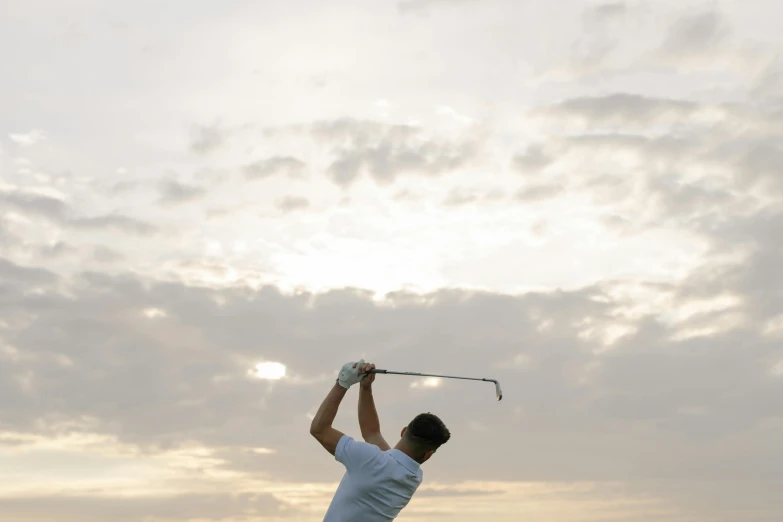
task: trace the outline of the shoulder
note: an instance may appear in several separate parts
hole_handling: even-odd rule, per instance
[[[341,437],[336,446],[335,459],[347,465],[359,465],[382,456],[384,452],[376,445],[357,440],[346,434]]]

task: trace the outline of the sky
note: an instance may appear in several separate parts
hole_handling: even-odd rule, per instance
[[[783,517],[783,250],[783,3],[776,0],[557,0],[348,0],[337,2],[2,0],[0,9],[0,522],[318,522],[322,518],[344,470],[309,434],[309,424],[343,364],[362,358],[390,370],[495,378],[504,386],[500,403],[489,383],[379,375],[374,386],[383,434],[394,445],[403,426],[422,411],[438,414],[453,436],[423,468],[424,483],[397,520],[416,522],[779,522]],[[343,400],[334,427],[359,438],[354,388]]]

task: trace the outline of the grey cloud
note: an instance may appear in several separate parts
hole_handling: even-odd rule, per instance
[[[11,232],[2,220],[0,216],[0,255],[2,255],[2,248],[7,247],[10,245],[15,244],[20,240],[16,235]]]
[[[454,189],[448,195],[444,200],[443,204],[447,206],[459,206],[476,202],[478,198],[476,194],[468,194],[458,190]]]
[[[643,484],[645,494],[673,500],[682,512],[691,513],[696,520],[707,520],[711,522],[736,522],[740,520],[752,520],[756,522],[778,522],[783,512],[783,497],[779,494],[783,489],[783,480],[738,480],[733,477],[717,473],[714,478],[701,481],[692,481],[673,478],[667,481]],[[636,492],[640,491],[642,485],[631,485],[630,490]],[[771,463],[754,463],[754,465],[769,466]],[[755,511],[755,506],[761,507]]]
[[[758,75],[750,92],[755,99],[770,100],[770,113],[776,116],[777,122],[781,120],[780,116],[783,111],[783,57],[777,55],[766,68]]]
[[[167,180],[160,183],[161,202],[168,204],[175,204],[184,203],[196,200],[204,196],[208,192],[204,188],[181,183],[175,180]]]
[[[624,217],[616,214],[601,215],[600,221],[605,227],[620,233],[627,233],[637,231],[630,219]]]
[[[276,175],[285,174],[290,177],[295,178],[301,177],[306,165],[305,163],[293,157],[287,156],[277,156],[258,161],[248,165],[243,168],[246,179],[264,179]]]
[[[40,358],[35,362],[0,367],[3,417],[12,429],[41,432],[53,418],[99,418],[99,429],[146,448],[173,447],[192,439],[217,448],[232,447],[234,462],[245,449],[262,446],[278,451],[239,466],[265,476],[305,481],[334,479],[335,467],[308,435],[306,412],[316,409],[330,385],[332,368],[361,356],[390,368],[461,375],[487,373],[502,381],[507,398],[496,404],[491,388],[451,381],[432,391],[409,387],[410,377],[380,377],[376,399],[390,438],[420,410],[438,412],[456,436],[437,464],[440,473],[479,480],[571,480],[660,479],[673,475],[705,477],[717,472],[712,451],[736,452],[748,459],[781,458],[781,448],[734,446],[721,434],[741,434],[751,424],[775,417],[783,391],[783,379],[769,379],[763,362],[776,354],[776,347],[751,329],[688,341],[671,341],[672,331],[651,316],[632,321],[635,328],[609,355],[594,355],[598,341],[580,338],[580,323],[588,317],[596,327],[617,325],[617,310],[629,303],[613,299],[599,286],[571,292],[531,293],[519,297],[445,289],[422,297],[398,291],[382,306],[372,301],[372,294],[351,290],[286,295],[271,286],[255,291],[240,288],[219,290],[145,281],[129,276],[113,277],[86,273],[68,298],[51,293],[31,298],[20,289],[7,292],[0,302],[0,314],[26,319],[0,334],[4,341]],[[293,379],[270,383],[248,379],[245,372],[261,359],[286,363]],[[347,397],[336,426],[356,435],[355,397]],[[16,389],[14,377],[34,370],[33,392]],[[736,462],[722,471],[753,478],[753,471]],[[497,444],[484,446],[485,435],[472,426],[491,426]],[[68,357],[74,365],[66,369],[49,362],[56,353]],[[510,446],[537,447],[536,453],[509,454],[504,448]],[[704,407],[707,417],[687,416],[682,408]],[[150,319],[141,313],[146,307],[162,310],[166,316]],[[513,360],[523,354],[530,364],[515,366]],[[140,389],[136,375],[145,375],[145,386]],[[769,293],[780,284],[764,282]],[[672,437],[684,437],[683,443],[671,444]],[[547,330],[539,327],[543,320],[551,321]],[[525,416],[512,413],[519,406]]]
[[[404,14],[414,12],[425,12],[434,7],[443,6],[468,4],[473,3],[479,3],[479,0],[400,0],[398,3],[398,8],[399,12]]]
[[[231,215],[236,209],[228,208],[213,208],[206,210],[206,215],[208,219],[220,218]]]
[[[125,257],[124,255],[114,250],[101,245],[97,245],[99,246],[94,247],[92,253],[92,258],[96,261],[102,263],[115,263],[124,259]]]
[[[14,191],[10,192],[4,192],[0,191],[0,202],[13,207],[22,212],[40,216],[55,221],[65,221],[70,210],[67,204],[62,201],[51,197]]]
[[[714,9],[702,12],[687,15],[676,21],[669,29],[661,49],[662,52],[673,55],[678,55],[711,51],[729,35],[730,30],[720,12]]]
[[[78,218],[67,221],[67,225],[78,229],[93,230],[97,230],[106,228],[115,229],[134,234],[144,235],[154,233],[158,230],[156,227],[150,224],[122,215],[105,215],[88,218]]]
[[[717,59],[726,51],[731,29],[725,16],[716,6],[707,4],[693,9],[681,6],[660,6],[653,2],[632,2],[618,1],[601,3],[585,8],[582,14],[582,29],[571,46],[571,53],[564,67],[555,66],[549,70],[556,73],[567,72],[571,75],[583,76],[592,75],[605,79],[610,75],[623,75],[635,70],[642,70],[643,66],[658,68],[662,65],[682,65],[693,62],[694,58],[706,64]],[[760,60],[758,55],[748,49],[744,49],[745,58],[738,60],[742,67],[747,67],[750,61]],[[657,47],[650,49],[649,42],[658,38],[660,32],[665,36]],[[661,21],[665,24],[665,17],[674,17],[669,26],[655,27]],[[722,57],[731,56],[734,49]]]
[[[699,107],[696,103],[688,101],[649,97],[641,95],[625,93],[615,93],[607,96],[573,98],[549,107],[542,112],[552,115],[566,117],[578,117],[592,125],[621,124],[647,124],[656,119],[666,116],[674,116],[678,118],[685,118],[693,114]]]
[[[58,241],[52,244],[44,245],[37,248],[37,251],[40,256],[50,259],[54,258],[58,258],[76,251],[74,247],[61,241]]]
[[[431,498],[440,497],[438,498],[449,497],[490,497],[496,495],[500,495],[504,493],[502,490],[488,490],[466,489],[447,488],[441,489],[431,489],[421,488],[416,495],[419,498],[424,497]]]
[[[290,212],[310,207],[310,202],[307,198],[301,197],[289,196],[280,200],[277,204],[277,208],[284,212]]]
[[[698,183],[681,183],[676,180],[659,177],[650,181],[647,186],[651,200],[658,204],[661,215],[672,216],[689,216],[694,214],[703,214],[726,207],[736,200],[736,196],[727,191],[706,188]]]
[[[625,14],[628,8],[625,1],[613,1],[615,2],[610,2],[599,4],[587,9],[583,15],[583,19],[594,21],[602,21],[608,18],[613,18]]]
[[[140,181],[120,181],[120,182],[113,183],[109,189],[109,192],[114,195],[127,193],[137,189],[143,185]]]
[[[628,10],[628,6],[623,1],[600,4],[586,8],[582,14],[582,24],[583,32],[573,45],[572,67],[578,70],[589,70],[603,65],[604,60],[618,45],[620,41],[615,26],[621,23]]]
[[[231,517],[247,518],[248,510],[253,510],[256,516],[285,515],[279,508],[283,505],[271,495],[243,493],[235,495],[208,493],[158,497],[130,497],[95,495],[0,498],[0,521],[37,520],[57,520],[65,522],[92,522],[156,520],[166,519],[189,520],[194,519],[221,520]]]
[[[713,161],[724,162],[733,166],[736,170],[735,180],[739,186],[747,189],[759,185],[778,194],[783,193],[783,171],[781,165],[783,165],[783,146],[780,141],[783,137],[783,132],[770,129],[759,129],[759,131],[716,143],[712,152]]]
[[[12,191],[10,192],[0,192],[0,202],[12,207],[24,214],[39,216],[65,227],[77,229],[92,230],[107,228],[112,228],[135,234],[149,234],[157,231],[156,227],[130,217],[118,214],[89,217],[75,217],[72,208],[64,202],[47,196]]]
[[[515,195],[515,199],[522,202],[531,202],[544,200],[553,198],[563,192],[564,188],[558,184],[550,183],[552,184],[541,184],[523,187],[519,189]]]
[[[9,284],[35,285],[42,284],[46,285],[54,283],[58,280],[58,276],[48,270],[21,266],[6,259],[0,258],[0,283]]]
[[[224,146],[228,138],[229,132],[217,123],[210,125],[197,125],[192,127],[191,132],[191,142],[190,146],[192,151],[201,154],[209,154],[219,149]]]
[[[553,149],[549,154],[561,158],[576,157],[588,170],[613,171],[613,158],[619,154],[633,157],[635,176],[602,174],[582,181],[584,188],[597,187],[600,196],[606,202],[626,197],[634,182],[644,181],[649,196],[657,198],[664,208],[673,206],[673,212],[699,210],[705,213],[725,204],[740,205],[756,189],[772,194],[783,194],[783,178],[780,174],[780,166],[783,162],[783,128],[776,117],[779,111],[772,98],[760,98],[757,107],[739,104],[710,104],[618,93],[601,97],[570,99],[542,111],[560,123],[578,119],[581,123],[585,134],[555,135],[515,159],[513,164],[532,171],[539,163],[544,165],[546,156],[541,150]],[[708,176],[701,181],[681,181],[685,172],[706,170],[730,175],[732,187],[712,188],[713,183]],[[645,131],[655,125],[660,128],[654,134]],[[616,191],[604,182],[611,179]],[[689,185],[687,197],[683,185]]]
[[[514,169],[524,174],[537,172],[549,166],[555,159],[544,152],[544,147],[539,144],[534,144],[528,146],[524,152],[515,155],[512,160],[512,165]]]
[[[451,190],[447,196],[443,201],[443,205],[455,207],[473,203],[478,203],[482,202],[486,203],[503,199],[506,195],[502,190],[497,188],[486,191],[486,190],[481,193],[476,190],[468,190],[457,188]]]
[[[709,232],[712,248],[719,254],[730,255],[739,249],[750,252],[742,263],[716,266],[710,269],[691,274],[678,289],[678,295],[682,298],[702,298],[720,292],[743,296],[749,319],[753,318],[751,325],[761,331],[767,321],[783,313],[783,300],[780,288],[779,267],[783,265],[783,251],[779,246],[780,230],[783,230],[783,213],[778,207],[745,216],[717,217],[713,219],[704,219],[701,224],[703,233]]]
[[[402,174],[437,176],[446,172],[458,169],[470,163],[477,155],[480,138],[472,135],[456,143],[427,140],[419,128],[407,125],[390,125],[374,122],[349,119],[333,120],[312,125],[312,133],[318,139],[333,146],[332,151],[336,158],[328,168],[328,174],[335,183],[343,187],[351,186],[365,171],[379,184],[391,184]]]

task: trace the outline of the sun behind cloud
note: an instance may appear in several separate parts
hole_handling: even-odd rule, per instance
[[[433,388],[438,387],[441,383],[441,379],[436,377],[428,377],[411,383],[410,388]]]
[[[259,379],[274,380],[279,380],[286,376],[286,366],[277,362],[265,362],[255,365],[255,374]]]

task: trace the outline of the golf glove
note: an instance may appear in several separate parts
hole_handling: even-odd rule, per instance
[[[352,385],[360,382],[363,377],[359,375],[359,368],[364,362],[363,358],[357,362],[355,368],[353,362],[345,363],[339,373],[338,382],[343,388],[349,389]]]

